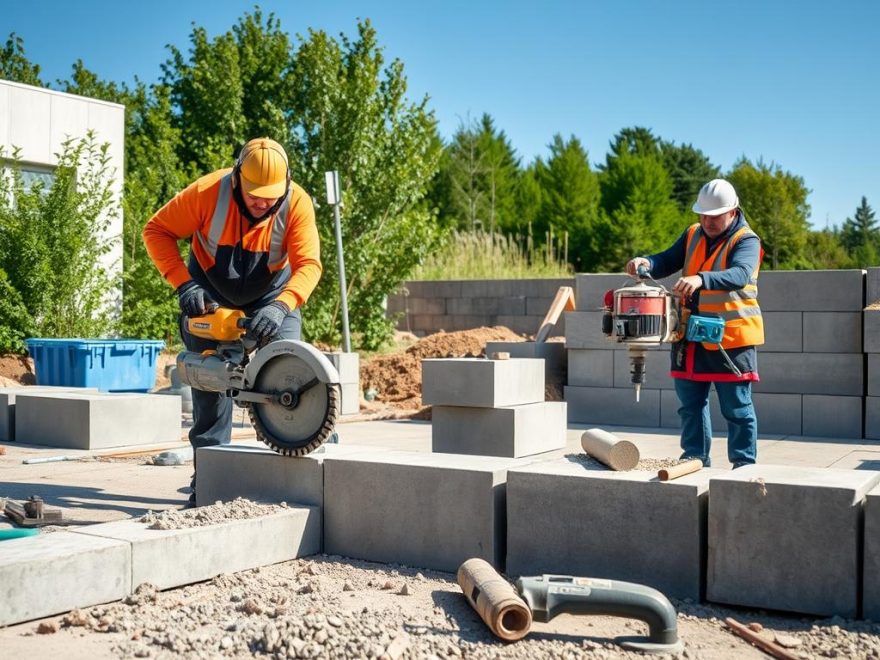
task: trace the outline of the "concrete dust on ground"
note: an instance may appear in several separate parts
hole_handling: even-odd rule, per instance
[[[138,520],[148,525],[150,529],[168,530],[209,526],[232,520],[240,520],[256,518],[288,509],[288,505],[284,503],[278,504],[262,504],[239,497],[230,502],[217,502],[213,505],[204,506],[181,510],[169,509],[158,512],[149,512]]]
[[[557,658],[644,658],[612,643],[615,637],[647,634],[646,625],[634,620],[603,616],[560,616],[547,624],[534,624],[531,633],[519,643],[505,644],[494,638],[463,597],[453,574],[320,555],[238,573],[221,575],[208,582],[160,592],[150,585],[141,585],[126,599],[0,630],[0,645],[7,657],[46,657],[48,648],[63,650],[58,657],[197,657],[346,658],[520,658],[529,660]],[[673,601],[678,611],[679,633],[685,644],[684,658],[730,659],[767,657],[725,628],[724,618],[731,616],[744,623],[759,622],[764,637],[784,639],[792,652],[804,658],[880,658],[880,626],[866,622],[760,615],[740,610]]]

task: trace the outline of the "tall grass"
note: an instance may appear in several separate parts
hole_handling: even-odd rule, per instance
[[[536,247],[532,235],[505,235],[477,230],[473,231],[453,231],[438,250],[431,254],[416,270],[411,279],[418,280],[518,279],[537,278],[566,277],[572,274],[572,268],[567,262],[567,232],[561,240],[549,232],[543,245]]]

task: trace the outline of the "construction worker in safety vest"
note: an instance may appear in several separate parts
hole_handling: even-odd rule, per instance
[[[314,209],[310,196],[291,179],[287,154],[280,144],[268,138],[257,138],[245,143],[233,167],[204,175],[175,196],[148,221],[142,234],[148,253],[161,274],[177,292],[180,308],[180,333],[187,350],[199,352],[215,348],[217,343],[188,334],[184,317],[195,317],[214,310],[218,306],[242,310],[252,319],[247,333],[260,343],[276,338],[300,339],[302,318],[300,309],[317,285],[322,272]],[[193,389],[193,426],[188,436],[194,449],[231,442],[232,400],[220,394]],[[191,247],[187,264],[179,257],[178,240],[189,239]],[[190,501],[195,502],[195,474]]]
[[[657,254],[634,258],[627,263],[627,272],[633,276],[642,265],[658,280],[681,271],[681,276],[673,286],[673,293],[681,296],[684,313],[721,317],[724,321],[724,334],[720,345],[729,358],[729,362],[715,344],[688,341],[684,338],[673,345],[671,374],[680,404],[682,458],[697,458],[709,467],[712,434],[708,396],[714,382],[721,411],[728,423],[728,457],[734,468],[755,463],[757,450],[757,420],[751,396],[751,383],[758,380],[756,346],[764,343],[763,321],[758,301],[757,281],[763,253],[760,240],[745,220],[734,186],[722,179],[714,179],[703,186],[692,209],[699,217],[699,222],[688,227],[670,248]]]

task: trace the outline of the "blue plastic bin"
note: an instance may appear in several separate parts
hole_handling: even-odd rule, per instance
[[[101,391],[112,392],[147,392],[155,386],[157,357],[164,347],[164,341],[157,340],[107,339],[51,339],[34,338],[26,340],[27,348],[34,361],[37,384],[41,385],[96,388]]]

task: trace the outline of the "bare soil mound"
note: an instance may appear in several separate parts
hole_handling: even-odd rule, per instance
[[[22,355],[9,353],[0,355],[0,379],[8,385],[7,381],[14,381],[15,384],[28,385],[32,385],[36,384],[36,379],[32,362],[28,357]]]
[[[376,400],[401,409],[421,409],[421,360],[427,358],[478,357],[483,355],[486,341],[523,341],[522,337],[502,325],[455,332],[440,332],[423,338],[402,352],[375,356],[364,363],[361,368],[361,386],[364,391],[375,390]]]

